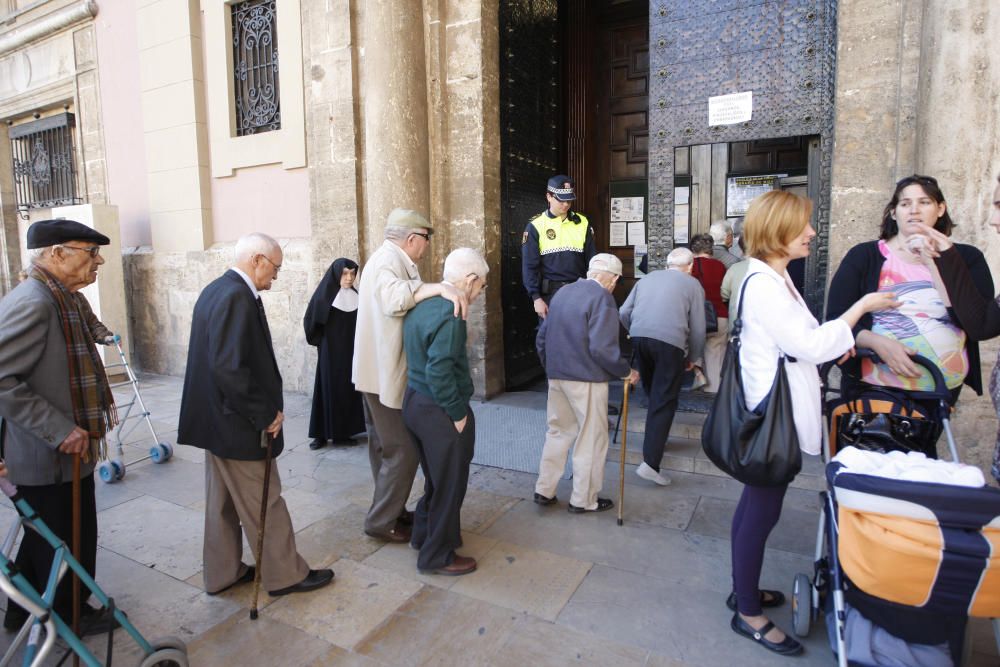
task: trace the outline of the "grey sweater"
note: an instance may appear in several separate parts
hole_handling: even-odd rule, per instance
[[[642,337],[656,339],[684,350],[689,361],[699,361],[703,356],[706,327],[704,305],[705,298],[704,291],[697,279],[679,270],[667,269],[654,271],[638,281],[620,309],[620,318],[632,337]]]
[[[590,382],[603,382],[627,376],[630,371],[628,361],[622,356],[619,344],[619,324],[614,299],[610,293],[594,280],[581,279],[560,289],[550,303],[548,314],[538,331],[536,342],[538,354],[549,379],[554,379]]]

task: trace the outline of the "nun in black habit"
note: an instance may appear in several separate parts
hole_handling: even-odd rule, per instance
[[[365,426],[361,394],[356,391],[351,380],[358,301],[358,294],[353,285],[359,265],[348,259],[339,257],[330,267],[312,296],[304,318],[305,335],[308,343],[318,348],[318,357],[309,430],[309,435],[313,440],[309,446],[312,450],[321,449],[330,439],[336,444],[353,444],[350,437],[365,430]]]

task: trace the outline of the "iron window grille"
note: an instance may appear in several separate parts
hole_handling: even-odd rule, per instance
[[[19,211],[83,203],[77,195],[75,157],[72,136],[75,119],[73,114],[67,112],[12,126],[8,129],[12,150],[16,202]]]
[[[236,135],[243,136],[281,129],[279,89],[279,75],[276,21],[276,0],[246,0],[231,5]]]

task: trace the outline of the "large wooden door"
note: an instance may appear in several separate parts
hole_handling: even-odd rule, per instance
[[[573,96],[577,90],[583,90],[589,100],[588,113],[579,118],[569,116],[570,174],[574,167],[582,171],[585,182],[580,210],[587,214],[593,226],[598,251],[615,253],[623,261],[624,273],[615,295],[621,301],[634,284],[633,248],[631,244],[624,246],[611,246],[610,221],[611,199],[617,196],[643,196],[648,209],[648,100],[649,82],[648,1],[625,2],[610,0],[595,0],[586,2],[589,39],[594,48],[585,50],[586,66],[579,69],[580,76],[571,78],[568,95]],[[579,152],[581,159],[574,165],[573,137],[578,134],[586,138],[587,147]]]

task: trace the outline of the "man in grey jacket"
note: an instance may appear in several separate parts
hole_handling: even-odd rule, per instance
[[[96,572],[97,522],[93,473],[98,444],[116,423],[113,396],[77,291],[96,280],[98,269],[104,262],[99,249],[110,242],[107,237],[73,220],[55,220],[34,222],[27,231],[27,246],[32,266],[27,278],[0,301],[0,445],[10,480],[47,525],[60,538],[70,544],[72,538],[73,474],[75,456],[81,456],[80,477],[81,536],[79,561],[92,576]],[[55,552],[35,531],[26,531],[15,560],[16,567],[39,592],[46,587]],[[84,604],[81,609],[80,634],[92,634],[113,628],[111,617]],[[53,607],[68,624],[72,615],[71,578],[67,575],[57,589]],[[16,630],[28,619],[25,610],[9,602],[4,622],[5,629]]]
[[[643,462],[636,471],[639,476],[662,486],[668,485],[671,481],[660,472],[660,466],[676,410],[684,371],[701,364],[704,348],[706,330],[704,304],[704,291],[697,279],[691,276],[694,255],[686,248],[675,248],[667,257],[667,269],[652,272],[637,283],[620,309],[621,321],[629,331],[643,387],[649,401],[643,447]]]
[[[623,377],[634,384],[639,378],[621,353],[619,342],[619,324],[612,292],[622,272],[621,262],[615,255],[602,253],[594,256],[589,263],[587,277],[561,288],[552,300],[536,339],[537,350],[548,377],[548,427],[533,500],[542,506],[556,503],[556,488],[563,471],[569,448],[573,448],[573,489],[567,509],[573,513],[604,511],[614,506],[612,500],[596,496],[602,487],[605,460],[609,444],[607,418],[608,381]]]

